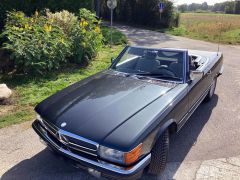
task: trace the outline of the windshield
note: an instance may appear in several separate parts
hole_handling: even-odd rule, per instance
[[[174,50],[156,49],[148,49],[136,47],[128,47],[125,51],[114,63],[112,67],[112,69],[113,69],[120,72],[127,73],[144,76],[149,77],[178,81],[182,81],[183,79],[183,64],[184,52]]]

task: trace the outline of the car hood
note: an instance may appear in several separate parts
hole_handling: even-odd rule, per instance
[[[174,86],[164,85],[167,83],[151,83],[131,77],[125,77],[114,73],[110,71],[106,71],[97,74],[70,86],[48,98],[39,104],[35,109],[44,119],[62,129],[89,139],[99,143],[103,141],[105,137],[106,137],[130,118],[154,101],[172,89]],[[60,127],[64,121],[67,125],[64,127]]]

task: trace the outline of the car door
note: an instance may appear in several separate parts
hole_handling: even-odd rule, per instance
[[[190,113],[195,110],[202,101],[205,96],[208,92],[208,90],[212,82],[212,73],[211,69],[204,73],[202,77],[200,76],[197,78],[191,81],[189,81],[188,93],[189,109],[189,113]]]

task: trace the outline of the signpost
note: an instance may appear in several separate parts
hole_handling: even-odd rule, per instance
[[[110,35],[111,33],[110,37],[111,35],[110,46],[111,48],[112,46],[112,33],[113,19],[113,11],[117,6],[117,0],[108,0],[107,3],[108,8],[111,10],[111,30]]]
[[[159,5],[160,19],[161,21],[162,17],[162,14],[164,10],[165,6],[164,2],[160,2]]]

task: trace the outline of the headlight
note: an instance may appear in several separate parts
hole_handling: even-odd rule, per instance
[[[99,151],[99,153],[100,157],[106,160],[107,160],[121,164],[123,164],[128,165],[133,163],[138,160],[139,156],[140,158],[142,148],[142,144],[139,144],[138,146],[131,151],[129,152],[124,152],[109,148],[108,147],[100,146]]]
[[[116,150],[112,149],[102,146],[100,146],[99,153],[100,157],[107,160],[114,162],[121,163],[119,164],[124,164],[124,152],[123,152]]]

